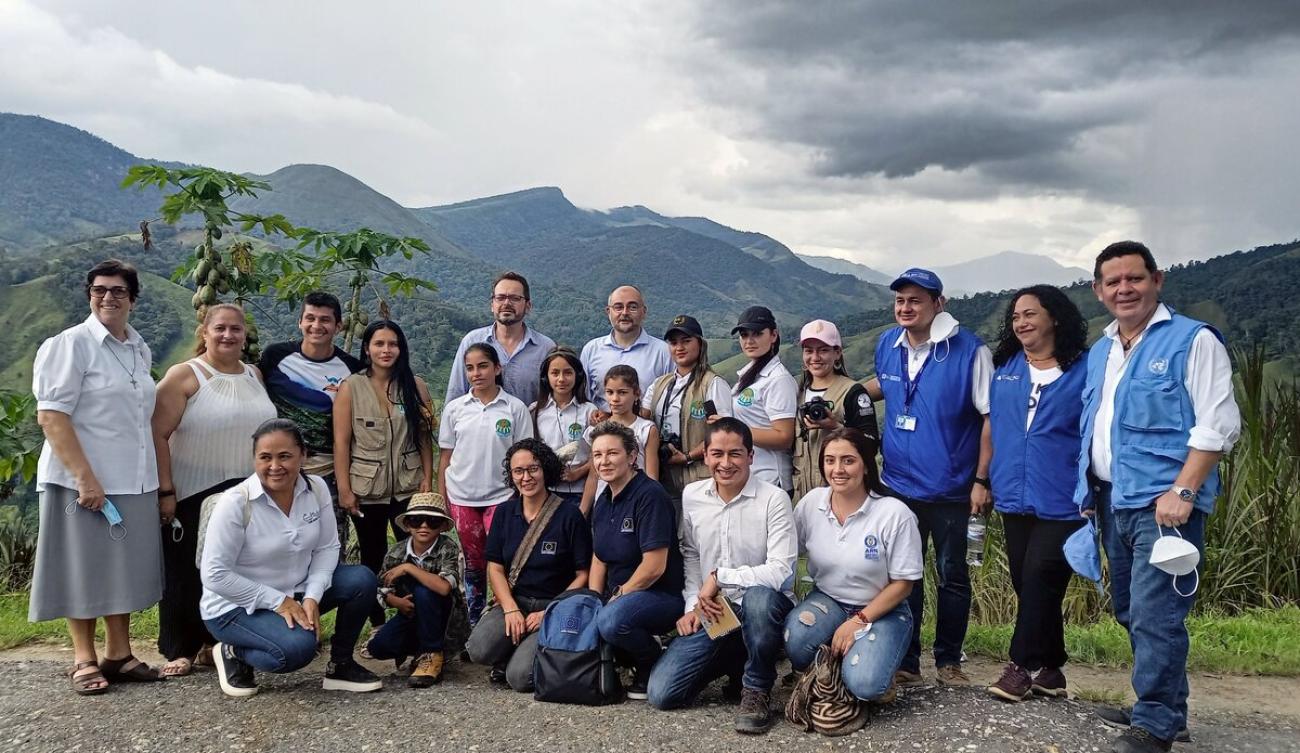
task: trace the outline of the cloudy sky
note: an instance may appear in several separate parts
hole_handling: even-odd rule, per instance
[[[945,264],[1012,249],[1083,265],[1104,244],[1127,236],[1146,240],[1166,263],[1299,238],[1300,9],[1293,0],[1068,2],[1055,0],[894,2],[715,0],[473,2],[300,0],[155,3],[142,0],[0,0],[0,110],[38,114],[89,130],[136,154],[263,173],[294,162],[331,163],[408,206],[444,203],[540,185],[559,185],[575,203],[592,209],[641,203],[668,214],[700,215],[774,236],[801,252],[840,256],[891,271],[914,263]]]

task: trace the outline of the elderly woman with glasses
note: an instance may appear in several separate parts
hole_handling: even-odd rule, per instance
[[[484,614],[471,635],[467,647],[472,662],[491,666],[490,677],[494,683],[505,683],[518,692],[533,691],[532,671],[539,629],[546,606],[563,591],[587,587],[592,547],[590,527],[576,505],[567,504],[547,489],[561,478],[565,467],[556,454],[544,441],[531,438],[518,441],[508,450],[503,464],[505,479],[517,492],[495,509],[487,542],[488,576],[496,602]]]

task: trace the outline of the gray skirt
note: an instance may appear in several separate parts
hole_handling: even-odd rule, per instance
[[[129,495],[108,495],[123,518],[123,525],[111,528],[102,512],[88,510],[76,504],[77,491],[48,483],[39,497],[39,527],[36,559],[29,608],[29,621],[35,622],[58,618],[91,619],[107,615],[126,614],[146,609],[160,601],[163,585],[160,529],[157,492]]]

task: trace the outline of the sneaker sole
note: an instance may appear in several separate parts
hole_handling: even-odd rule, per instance
[[[769,721],[765,726],[757,727],[743,727],[739,725],[734,725],[734,729],[737,733],[747,735],[758,735],[765,734],[770,731],[773,726],[773,722]]]
[[[378,680],[371,682],[356,682],[325,678],[322,685],[324,690],[337,690],[351,692],[373,692],[382,689],[382,681]]]
[[[1067,688],[1049,688],[1037,685],[1032,685],[1030,691],[1034,694],[1047,697],[1060,698],[1068,698],[1069,694]]]
[[[259,688],[240,688],[230,685],[226,679],[227,671],[222,653],[224,646],[218,642],[213,648],[213,662],[218,675],[219,684],[223,693],[230,697],[245,698],[253,696],[258,693]]]
[[[994,686],[989,686],[986,691],[991,695],[1005,701],[1014,703],[1024,701],[1030,699],[1033,694],[1032,690],[1026,691],[1023,695],[1018,696],[1001,688]]]
[[[1096,719],[1106,726],[1114,729],[1125,730],[1132,725],[1107,719],[1098,715],[1094,715]],[[1185,728],[1178,731],[1174,738],[1174,742],[1183,743],[1190,743],[1192,740],[1189,729]]]
[[[648,692],[636,691],[629,691],[626,692],[626,697],[631,700],[639,700],[643,701],[648,699]]]

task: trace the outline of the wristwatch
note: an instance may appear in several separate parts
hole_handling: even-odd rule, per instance
[[[983,478],[978,476],[974,478],[974,483],[975,483],[987,489],[991,489],[991,483],[989,478]]]
[[[1181,501],[1191,503],[1195,501],[1197,494],[1195,491],[1187,487],[1175,486],[1171,490],[1177,494]]]

